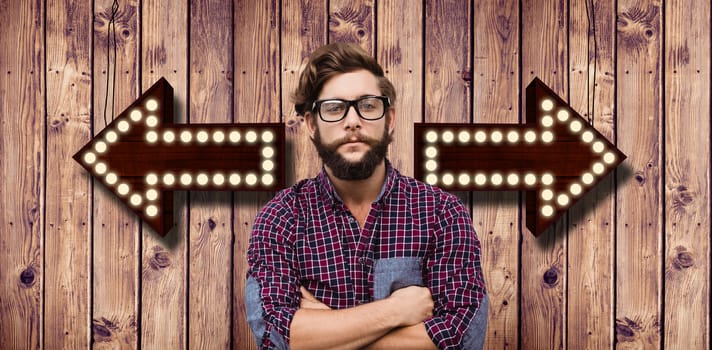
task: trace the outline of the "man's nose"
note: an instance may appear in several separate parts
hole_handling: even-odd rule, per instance
[[[347,112],[345,118],[344,117],[345,128],[350,129],[354,129],[352,128],[359,129],[361,126],[361,119],[358,114],[355,105],[349,105],[347,109]]]

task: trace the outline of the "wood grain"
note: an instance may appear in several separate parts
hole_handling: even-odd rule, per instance
[[[348,42],[357,43],[367,51],[372,54],[374,53],[375,38],[374,27],[374,0],[331,0],[329,3],[329,29],[328,36],[329,42]]]
[[[91,278],[90,274],[91,220],[91,180],[87,173],[72,160],[71,156],[91,138],[91,60],[93,27],[91,22],[85,19],[92,16],[92,1],[56,1],[47,4],[46,28],[47,90],[47,141],[46,186],[54,190],[46,193],[45,260],[53,262],[45,265],[44,340],[45,347],[75,349],[88,348],[90,344],[90,294]]]
[[[422,60],[423,44],[423,7],[421,2],[398,1],[378,2],[376,11],[378,20],[375,34],[378,45],[376,53],[376,57],[383,68],[387,76],[395,86],[397,98],[392,107],[396,109],[395,128],[393,138],[388,157],[394,167],[407,176],[413,176],[413,123],[422,121],[423,95],[423,64]]]
[[[279,2],[275,0],[258,2],[245,0],[235,2],[234,17],[235,21],[234,36],[235,91],[233,100],[235,121],[239,123],[254,122],[280,122],[280,35],[280,11]],[[234,349],[257,349],[254,338],[247,323],[245,307],[245,286],[247,267],[246,253],[253,223],[258,211],[274,195],[270,193],[258,193],[236,192],[235,199],[233,231],[234,235],[233,256],[233,319],[232,337]],[[260,30],[245,30],[241,28],[260,28]]]
[[[710,345],[710,179],[710,35],[710,3],[706,1],[695,1],[690,3],[665,2],[664,26],[665,30],[665,79],[664,83],[665,129],[665,189],[665,242],[664,269],[665,287],[664,303],[666,312],[664,318],[665,334],[663,348],[709,349]]]
[[[521,216],[519,209],[519,194],[515,192],[498,192],[489,191],[473,193],[472,219],[481,242],[483,268],[489,300],[489,317],[486,347],[490,349],[516,348],[518,343],[519,275],[519,260],[518,251],[521,233],[517,223]],[[498,2],[475,2],[473,24],[473,68],[472,73],[473,123],[518,123],[520,106],[519,100],[520,86],[518,70],[519,60],[519,2],[511,0]]]
[[[554,226],[537,238],[522,226],[521,255],[521,300],[520,341],[523,347],[538,349],[564,348],[566,336],[566,297],[565,293],[567,286],[566,219],[562,218]],[[522,91],[534,77],[538,77],[565,100],[567,100],[567,61],[566,38],[568,9],[563,1],[551,0],[549,1],[523,1],[521,10],[522,18],[521,36],[522,64]]]
[[[93,290],[91,331],[93,345],[96,349],[121,348],[137,348],[140,323],[139,307],[140,301],[139,280],[140,239],[139,222],[135,215],[122,204],[111,192],[95,181],[94,191],[92,196],[93,204],[92,245],[93,249],[92,274],[92,286]],[[120,3],[116,18],[116,60],[113,56],[113,31],[111,35],[111,44],[107,43],[112,0],[101,0],[94,3],[94,52],[92,133],[96,134],[127,106],[139,96],[138,53],[139,20],[138,1]],[[107,78],[113,79],[113,70],[116,69],[116,82],[108,86],[108,102],[104,104],[107,93]],[[111,61],[111,66],[107,68],[107,54]]]
[[[14,1],[0,5],[0,23],[4,24],[0,38],[0,66],[2,70],[0,81],[0,164],[0,232],[0,291],[0,349],[16,349],[39,348],[42,344],[43,303],[42,294],[44,281],[43,238],[45,181],[43,167],[46,155],[44,149],[45,110],[43,88],[45,67],[43,45],[44,28],[42,3]]]
[[[568,232],[568,281],[567,300],[568,306],[567,347],[578,349],[598,349],[611,348],[614,343],[613,303],[614,287],[613,278],[615,243],[614,237],[615,217],[613,174],[610,174],[569,211],[570,217]],[[595,128],[610,141],[615,143],[615,82],[614,78],[615,62],[615,2],[608,0],[570,3],[569,38],[570,68],[568,75],[570,83],[570,105],[584,117],[589,119]]]
[[[188,223],[188,215],[185,208],[186,196],[185,192],[179,192],[174,198],[178,213],[174,213],[177,222],[172,231],[162,238],[144,226],[142,230],[142,245],[141,342],[141,347],[160,349],[183,349],[188,346],[187,285],[188,278],[186,271],[189,230]],[[142,35],[142,90],[151,86],[161,77],[165,77],[174,89],[174,110],[176,122],[186,122],[188,105],[188,31],[189,25],[188,4],[169,0],[143,2],[141,15]]]
[[[618,146],[628,157],[622,166],[627,172],[618,171],[617,181],[620,187],[617,193],[616,252],[616,339],[618,348],[661,348],[662,258],[662,214],[661,189],[662,159],[661,144],[663,140],[662,131],[662,60],[661,43],[663,34],[661,30],[662,18],[660,4],[643,1],[620,0],[618,4],[616,71],[618,122]],[[632,175],[624,177],[626,172]]]
[[[188,258],[189,268],[188,319],[189,329],[188,340],[191,348],[218,349],[231,349],[232,273],[232,195],[228,192],[189,192],[189,251]],[[190,1],[190,75],[189,120],[190,124],[207,123],[228,123],[232,121],[232,73],[233,69],[232,48],[232,4],[226,1],[214,0]]]

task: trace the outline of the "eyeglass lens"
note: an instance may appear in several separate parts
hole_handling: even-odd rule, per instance
[[[376,97],[366,97],[355,101],[329,100],[321,102],[319,111],[322,118],[327,121],[337,121],[343,118],[348,112],[348,107],[353,104],[356,109],[358,114],[365,119],[379,119],[384,115],[384,101]]]

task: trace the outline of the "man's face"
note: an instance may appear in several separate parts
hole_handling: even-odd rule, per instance
[[[319,118],[317,111],[315,116],[307,112],[306,120],[315,146],[326,167],[330,169],[333,175],[344,180],[361,180],[369,177],[385,157],[391,139],[390,132],[392,131],[394,110],[389,107],[385,117],[374,121],[362,120],[352,106],[343,120],[336,122],[325,122]],[[377,77],[367,70],[361,70],[353,72],[336,75],[325,83],[318,98],[319,100],[334,98],[353,100],[366,95],[381,95]]]

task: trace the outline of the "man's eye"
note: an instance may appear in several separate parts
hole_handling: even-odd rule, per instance
[[[341,112],[344,109],[343,104],[339,103],[330,103],[322,105],[322,110],[331,113]]]

